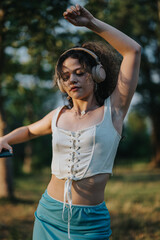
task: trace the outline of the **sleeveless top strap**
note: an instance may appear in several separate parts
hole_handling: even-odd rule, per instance
[[[57,118],[58,118],[60,112],[64,106],[59,107],[57,108],[55,113],[52,119],[52,132],[53,130],[56,126],[57,122]]]

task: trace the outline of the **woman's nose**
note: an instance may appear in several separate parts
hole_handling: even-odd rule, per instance
[[[76,78],[75,74],[71,73],[70,78],[70,82],[76,82],[77,81]]]

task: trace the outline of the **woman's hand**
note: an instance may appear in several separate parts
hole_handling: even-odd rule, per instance
[[[13,150],[11,146],[9,145],[7,141],[5,141],[5,140],[2,136],[0,139],[0,154],[3,148],[4,149],[11,151],[9,152],[12,153],[13,153]]]
[[[76,6],[72,6],[65,11],[63,15],[65,19],[69,21],[72,24],[76,26],[83,26],[88,27],[92,19],[94,18],[92,14],[87,10],[81,6],[77,4]]]

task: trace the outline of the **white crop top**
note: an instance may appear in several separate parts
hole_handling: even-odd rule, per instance
[[[113,165],[119,142],[121,137],[115,129],[112,122],[111,116],[110,97],[105,100],[104,109],[104,114],[103,119],[100,123],[84,129],[75,132],[62,129],[57,126],[57,119],[63,107],[59,107],[56,113],[53,118],[52,123],[52,137],[53,155],[51,168],[53,173],[57,178],[62,179],[66,179],[70,178],[74,180],[78,180],[102,173],[112,173]]]
[[[53,118],[52,123],[52,141],[53,153],[52,162],[51,166],[52,172],[57,178],[62,179],[66,179],[64,193],[64,208],[65,208],[67,200],[70,207],[70,213],[67,220],[70,220],[72,214],[71,210],[72,202],[71,192],[72,180],[76,181],[85,178],[104,173],[112,173],[112,170],[116,153],[121,137],[116,130],[113,125],[111,115],[110,96],[105,100],[104,107],[104,114],[103,119],[100,123],[84,129],[83,130],[75,131],[64,130],[64,129],[57,127],[57,120],[60,113],[63,107],[59,107],[56,113]]]

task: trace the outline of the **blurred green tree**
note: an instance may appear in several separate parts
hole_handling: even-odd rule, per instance
[[[137,158],[139,159],[141,158],[147,160],[145,161],[149,161],[151,156],[151,150],[150,131],[151,131],[150,126],[150,120],[140,113],[140,112],[134,110],[129,113],[127,121],[124,127],[123,134],[124,132],[124,140],[121,142],[120,147],[118,151],[118,157],[122,159],[126,159],[128,160],[129,158],[133,159]]]
[[[53,98],[52,81],[53,68],[60,52],[65,48],[68,43],[67,38],[62,38],[66,35],[61,21],[64,11],[69,4],[69,0],[65,1],[51,0],[39,1],[23,0],[19,1],[13,0],[2,0],[0,4],[0,136],[13,129],[18,123],[27,124],[37,120],[45,114],[55,104],[56,100],[51,100],[51,93]],[[8,164],[9,160],[5,159],[1,159],[0,164],[0,197],[12,196],[12,179],[9,180],[11,164]],[[32,152],[32,144],[26,144],[27,159],[27,166],[30,161]]]

